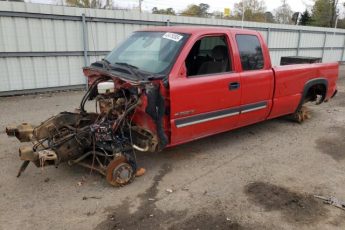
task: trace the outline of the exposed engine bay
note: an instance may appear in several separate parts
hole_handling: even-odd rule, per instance
[[[57,167],[60,163],[66,162],[70,165],[80,165],[103,175],[111,185],[124,185],[129,183],[134,179],[138,169],[135,151],[150,152],[159,151],[167,145],[167,138],[163,129],[164,102],[159,91],[159,85],[153,82],[135,85],[107,76],[102,76],[93,81],[81,101],[79,109],[75,112],[63,112],[46,120],[36,127],[24,123],[16,127],[7,127],[6,131],[9,136],[15,136],[22,142],[32,142],[32,146],[19,147],[19,157],[24,161],[18,172],[18,178],[25,169],[31,162],[38,167],[53,165]],[[85,109],[85,103],[91,100],[95,102],[95,111],[89,113]]]

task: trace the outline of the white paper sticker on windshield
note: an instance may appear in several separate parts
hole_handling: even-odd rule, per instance
[[[180,41],[183,37],[184,36],[177,34],[168,32],[164,34],[163,37],[163,38],[175,41],[176,42]]]

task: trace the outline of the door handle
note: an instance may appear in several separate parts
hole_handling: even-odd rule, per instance
[[[240,83],[238,82],[231,82],[229,85],[229,90],[235,90],[239,88],[240,88]]]

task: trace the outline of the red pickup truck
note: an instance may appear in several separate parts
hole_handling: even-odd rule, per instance
[[[88,77],[89,88],[82,100],[78,111],[72,113],[64,112],[45,121],[41,125],[34,127],[26,123],[15,127],[7,127],[7,135],[15,135],[21,141],[32,141],[35,146],[21,147],[19,151],[23,164],[18,173],[18,177],[31,160],[36,166],[55,165],[65,162],[82,165],[105,175],[108,182],[113,185],[123,185],[129,183],[138,171],[134,150],[143,151],[156,151],[211,135],[281,116],[290,115],[300,122],[304,119],[302,105],[313,100],[318,104],[328,100],[336,94],[336,83],[338,75],[338,63],[303,64],[272,67],[268,49],[260,33],[255,31],[229,28],[193,27],[173,27],[156,27],[135,32],[101,61],[96,62],[84,68],[84,74]],[[96,111],[86,111],[84,104],[91,99],[96,102]]]

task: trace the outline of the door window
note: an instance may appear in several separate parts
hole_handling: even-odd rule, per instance
[[[231,71],[231,60],[229,56],[229,50],[225,36],[210,36],[199,39],[194,45],[190,51],[186,59],[185,63],[187,70],[187,76],[193,76],[214,74]]]
[[[261,46],[257,36],[253,35],[236,35],[236,40],[238,47],[239,50],[242,67],[243,70],[254,70],[263,69],[264,65],[264,61]]]

